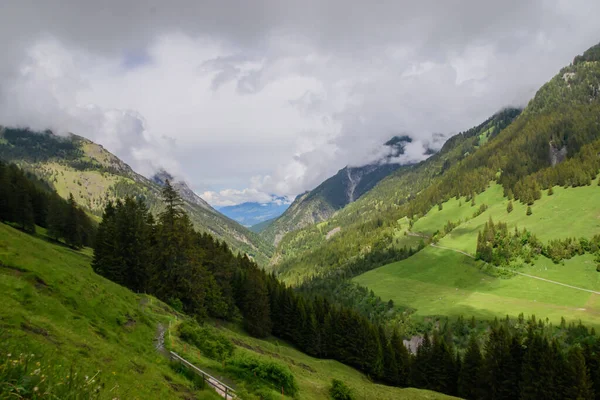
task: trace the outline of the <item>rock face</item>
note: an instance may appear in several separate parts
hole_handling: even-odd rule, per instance
[[[171,184],[179,194],[184,200],[204,208],[208,210],[213,210],[213,208],[203,199],[199,196],[192,190],[189,187],[183,180],[176,181],[172,175],[163,169],[160,169],[151,179],[153,182],[161,186],[165,184],[166,180],[169,180]]]
[[[549,144],[549,154],[551,165],[554,166],[560,163],[566,158],[567,154],[567,146],[565,145],[560,148],[555,147],[555,146],[552,141]]]
[[[347,166],[312,190],[298,196],[289,208],[265,230],[261,234],[267,241],[276,245],[286,233],[300,229],[312,224],[321,222],[329,218],[338,210],[355,201],[371,189],[384,178],[400,168],[403,164],[397,163],[397,158],[404,153],[406,145],[413,140],[407,136],[395,136],[384,144],[385,154],[375,162],[360,167]]]

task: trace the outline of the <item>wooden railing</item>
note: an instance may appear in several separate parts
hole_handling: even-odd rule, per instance
[[[212,376],[189,362],[174,352],[170,351],[170,359],[178,362],[184,365],[189,368],[197,374],[202,376],[204,382],[212,386],[218,394],[228,400],[238,399],[235,393],[235,390],[231,388]]]

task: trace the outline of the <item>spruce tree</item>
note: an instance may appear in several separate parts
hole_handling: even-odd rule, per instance
[[[591,400],[595,398],[594,394],[593,385],[590,375],[590,372],[586,364],[584,355],[579,345],[575,345],[570,350],[568,356],[567,384],[565,389],[564,398],[587,400]]]
[[[78,248],[82,247],[82,235],[81,228],[80,215],[78,212],[78,207],[72,194],[70,192],[65,213],[64,228],[63,237],[65,238],[65,242],[70,246],[74,248]]]
[[[243,301],[241,305],[242,313],[244,317],[244,326],[247,332],[253,336],[260,338],[268,337],[271,333],[271,324],[269,302],[267,286],[262,274],[257,268],[252,268],[246,272],[246,278],[243,287]]]
[[[513,210],[513,205],[512,201],[509,201],[507,207],[507,213],[511,213]]]
[[[467,348],[459,375],[458,386],[458,395],[466,399],[479,399],[481,395],[480,385],[482,380],[483,358],[475,334],[472,334]]]

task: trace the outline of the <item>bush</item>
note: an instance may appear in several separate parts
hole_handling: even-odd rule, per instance
[[[355,398],[353,393],[351,389],[343,382],[336,379],[332,379],[332,384],[329,390],[330,397],[334,400],[354,400]]]
[[[186,342],[197,347],[206,357],[221,361],[230,358],[233,354],[235,348],[232,342],[224,336],[214,332],[205,327],[201,327],[192,322],[186,321],[179,326],[178,331],[179,337]]]
[[[532,215],[532,210],[530,206],[528,206],[526,213],[527,217],[528,216]]]
[[[279,391],[283,388],[285,395],[294,396],[298,391],[298,387],[294,375],[290,372],[288,368],[272,361],[267,361],[248,356],[235,357],[230,363],[228,369],[240,378],[249,382],[259,379],[273,388]]]
[[[200,390],[205,388],[206,384],[201,376],[195,372],[184,365],[176,361],[171,361],[170,365],[173,370],[187,378],[192,384],[192,390]]]

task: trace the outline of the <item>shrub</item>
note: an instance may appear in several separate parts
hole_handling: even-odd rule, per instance
[[[285,395],[294,396],[298,391],[298,387],[294,376],[287,367],[271,361],[267,361],[248,356],[242,356],[232,359],[228,368],[231,371],[243,380],[250,381],[259,379],[273,388],[279,391],[283,388]]]
[[[188,379],[192,384],[193,390],[200,390],[205,388],[206,384],[201,376],[195,372],[184,365],[176,361],[171,361],[170,366],[174,371],[182,375]]]
[[[507,206],[507,213],[511,213],[513,210],[513,205],[512,201],[509,201],[508,205]]]
[[[207,357],[220,361],[222,361],[232,356],[235,348],[231,341],[224,336],[212,331],[205,327],[201,327],[192,322],[186,321],[179,326],[178,331],[179,337],[186,342],[195,346]]]
[[[351,389],[343,382],[336,379],[332,379],[332,384],[329,390],[330,397],[334,400],[354,400],[355,397]]]
[[[532,210],[530,206],[528,206],[526,213],[527,217],[528,216],[532,215]]]

